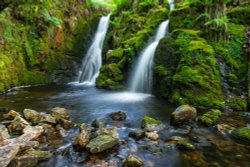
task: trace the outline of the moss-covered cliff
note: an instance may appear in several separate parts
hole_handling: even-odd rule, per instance
[[[53,1],[49,0],[35,1],[36,0],[20,1],[9,1],[5,1],[0,3],[1,10],[0,15],[0,93],[12,87],[20,85],[41,84],[45,84],[53,82],[60,82],[65,81],[77,74],[77,62],[81,62],[82,57],[86,51],[89,45],[98,22],[98,17],[96,13],[94,14],[89,0],[73,0],[63,1],[57,0]]]
[[[226,1],[198,1],[185,0],[176,2],[176,7],[170,14],[170,28],[171,32],[168,37],[164,38],[159,45],[155,56],[154,81],[154,93],[158,96],[166,98],[177,104],[181,104],[188,103],[193,105],[214,108],[222,108],[227,104],[234,110],[246,110],[246,104],[247,68],[246,57],[243,52],[244,36],[248,25],[249,27],[247,9],[249,8],[242,7],[238,4],[234,6],[235,2],[226,3]],[[244,6],[247,4],[244,1]]]

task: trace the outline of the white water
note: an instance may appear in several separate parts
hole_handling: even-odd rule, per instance
[[[152,71],[153,63],[155,52],[160,40],[166,35],[168,26],[169,24],[169,20],[165,20],[167,21],[162,22],[158,28],[154,41],[148,45],[139,57],[132,72],[132,77],[130,78],[129,91],[134,92],[152,93],[152,87],[153,75]],[[174,5],[173,0],[169,0],[170,8],[170,12],[174,7]]]
[[[99,74],[99,71],[102,65],[102,53],[103,43],[109,26],[110,14],[106,16],[104,16],[102,17],[99,22],[98,28],[95,34],[94,40],[87,53],[83,60],[81,69],[79,72],[79,80],[78,78],[79,83],[83,83],[90,84],[90,85],[95,84],[95,81]]]

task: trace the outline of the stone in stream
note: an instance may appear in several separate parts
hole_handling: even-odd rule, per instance
[[[147,138],[153,141],[158,141],[159,140],[159,136],[156,131],[152,132],[146,132],[145,135]]]
[[[117,128],[104,128],[106,129],[101,129],[96,132],[98,134],[97,137],[96,137],[90,141],[86,147],[87,150],[92,153],[98,153],[111,148],[119,144],[119,135],[117,131]]]
[[[16,116],[12,123],[8,126],[8,129],[10,133],[17,132],[21,132],[25,127],[29,125],[29,124],[26,120],[19,116]]]
[[[101,128],[105,126],[106,122],[107,121],[103,118],[99,118],[95,119],[92,123],[92,126],[96,128]]]
[[[72,147],[67,148],[64,152],[63,155],[67,155],[66,156],[71,162],[76,163],[81,163],[85,161],[89,154],[87,153],[89,152],[81,152],[83,151],[79,152],[77,151]]]
[[[138,157],[134,155],[129,155],[123,162],[123,167],[142,167],[143,165],[143,161]]]
[[[85,148],[87,144],[88,144],[90,139],[90,135],[88,131],[88,127],[87,124],[83,123],[80,128],[80,132],[74,141],[73,145],[77,148]]]
[[[245,142],[250,143],[250,127],[240,127],[242,128],[238,128],[234,130],[231,132],[231,136],[233,136],[235,138]]]
[[[126,120],[127,116],[125,112],[119,111],[118,112],[114,112],[109,114],[109,115],[113,120],[118,121],[122,121]]]
[[[146,150],[154,154],[157,154],[162,152],[163,151],[161,146],[157,143],[154,143],[151,142],[147,143],[147,145],[143,148]]]
[[[50,152],[46,151],[35,150],[32,148],[30,148],[20,155],[19,155],[12,160],[9,166],[10,167],[33,167],[37,166],[38,162],[41,161],[47,160],[51,158],[52,156],[52,154]]]
[[[165,128],[165,124],[164,126],[160,121],[150,117],[146,116],[144,116],[141,123],[141,128],[145,130],[146,131],[159,131]]]
[[[10,137],[9,133],[7,129],[4,125],[0,124],[0,142],[1,142],[9,138],[10,138]]]
[[[11,139],[7,139],[0,143],[0,165],[1,167],[5,167],[15,158],[21,147],[25,147],[27,143],[33,139],[34,139],[43,133],[43,128],[40,126],[36,126],[34,127],[30,126],[26,126],[24,130],[22,135],[16,138]]]
[[[210,126],[217,123],[219,120],[222,114],[220,110],[212,109],[212,110],[206,113],[199,117],[198,121],[199,119],[199,123],[200,122],[205,125],[208,126]]]
[[[193,119],[197,116],[197,112],[195,108],[189,105],[183,105],[176,108],[176,109],[171,115],[171,119],[170,123],[173,125],[176,125],[181,124],[188,121],[188,120]]]
[[[75,123],[69,120],[68,120],[61,118],[56,121],[65,129],[69,129],[77,126]]]
[[[145,133],[143,130],[135,130],[130,132],[129,133],[129,137],[131,137],[137,140],[138,140],[144,137]]]
[[[10,110],[6,107],[0,107],[0,112],[8,112]]]
[[[17,116],[21,116],[19,113],[13,110],[10,111],[6,114],[3,115],[3,118],[8,120],[12,120]]]
[[[49,114],[44,113],[40,113],[34,110],[30,109],[24,109],[23,113],[25,118],[26,119],[30,121],[35,124],[42,123],[40,122],[55,124],[57,123],[56,120],[57,119]]]
[[[56,107],[51,109],[52,115],[51,113],[52,116],[57,118],[58,119],[62,118],[63,119],[67,119],[68,121],[69,117],[68,110],[64,108]]]

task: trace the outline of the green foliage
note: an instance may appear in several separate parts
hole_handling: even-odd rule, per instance
[[[229,10],[227,14],[230,19],[230,21],[237,24],[250,25],[250,6],[242,6],[244,7],[239,7],[233,8],[230,10]]]
[[[241,140],[245,141],[250,142],[250,128],[248,127],[241,127],[243,128],[238,128],[232,131],[232,133],[231,133],[233,137],[234,137]]]

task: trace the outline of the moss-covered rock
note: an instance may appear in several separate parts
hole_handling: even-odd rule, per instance
[[[100,74],[96,80],[96,86],[99,88],[101,88],[113,90],[124,88],[123,87],[121,84],[121,83],[123,79],[123,75],[118,65],[113,63],[114,64],[110,64],[102,66],[100,70]]]
[[[250,128],[248,127],[241,127],[243,128],[238,128],[232,131],[231,134],[231,135],[237,139],[244,140],[242,141],[250,142]]]
[[[230,108],[234,111],[246,111],[247,107],[247,100],[245,98],[239,97],[230,97],[229,100],[229,104]]]
[[[160,121],[155,119],[147,116],[144,116],[141,123],[141,128],[147,131],[158,131],[163,129],[164,127],[164,125],[160,123],[162,122]]]
[[[220,110],[212,109],[211,111],[207,112],[201,116],[200,116],[198,120],[203,124],[207,126],[210,126],[218,122],[222,114]]]

